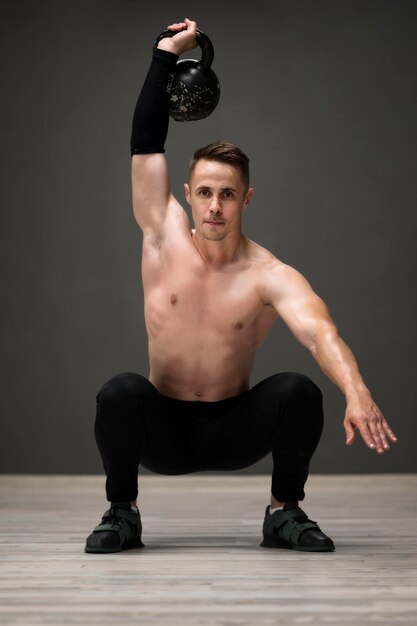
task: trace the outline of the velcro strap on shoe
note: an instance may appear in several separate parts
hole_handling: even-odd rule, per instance
[[[99,525],[95,527],[93,532],[111,531],[120,532],[120,524],[123,524],[125,519],[131,526],[132,522],[132,512],[130,512],[120,508],[117,508],[117,517],[110,517],[110,510],[105,512],[102,521]]]
[[[313,530],[320,531],[320,529],[316,522],[309,520],[307,516],[301,512],[299,514],[300,508],[295,516],[293,513],[294,510],[287,511],[282,514],[277,524],[275,524],[275,531],[281,539],[296,545],[298,544],[298,540],[301,533],[307,530]],[[305,520],[303,522],[303,514]]]
[[[134,514],[133,511],[128,511],[124,509],[120,508],[117,508],[117,517],[126,519],[129,521],[133,520],[132,519],[132,514]]]
[[[114,524],[108,523],[106,524],[100,524],[94,528],[93,532],[112,531],[118,532],[120,530],[120,526]]]

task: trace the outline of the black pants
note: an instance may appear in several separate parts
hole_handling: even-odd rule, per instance
[[[184,401],[165,397],[145,378],[135,373],[123,373],[113,377],[104,384],[97,395],[97,409],[95,425],[95,435],[107,477],[106,484],[107,499],[111,502],[134,501],[138,493],[138,464],[156,473],[170,475],[183,474],[207,470],[233,470],[250,466],[272,451],[274,465],[271,492],[278,501],[303,500],[310,460],[319,442],[323,426],[322,393],[315,383],[303,374],[287,372],[271,376],[240,395],[216,402]]]

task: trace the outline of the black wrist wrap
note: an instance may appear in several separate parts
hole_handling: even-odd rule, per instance
[[[169,95],[167,87],[170,76],[173,72],[179,56],[165,50],[155,49],[150,67],[136,105],[133,118],[131,141],[131,155],[138,154],[165,153],[164,146],[168,131],[169,117]]]

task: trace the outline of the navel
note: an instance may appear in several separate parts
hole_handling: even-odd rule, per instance
[[[243,328],[243,324],[242,322],[238,322],[234,324],[234,328],[238,330],[241,330]]]
[[[200,397],[202,396],[202,392],[200,391],[196,391],[195,394],[196,397]]]
[[[174,293],[172,296],[171,294],[171,298],[170,300],[172,305],[176,305],[176,304],[178,300],[177,296]]]

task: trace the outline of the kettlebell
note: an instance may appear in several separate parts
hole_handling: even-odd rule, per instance
[[[196,35],[196,41],[202,52],[201,60],[187,59],[178,60],[175,70],[168,84],[168,91],[170,95],[170,116],[177,121],[192,121],[205,118],[213,112],[218,103],[220,96],[220,86],[217,76],[211,68],[214,56],[214,48],[208,36],[198,29]],[[154,50],[161,39],[174,36],[178,31],[165,30],[155,39]]]

